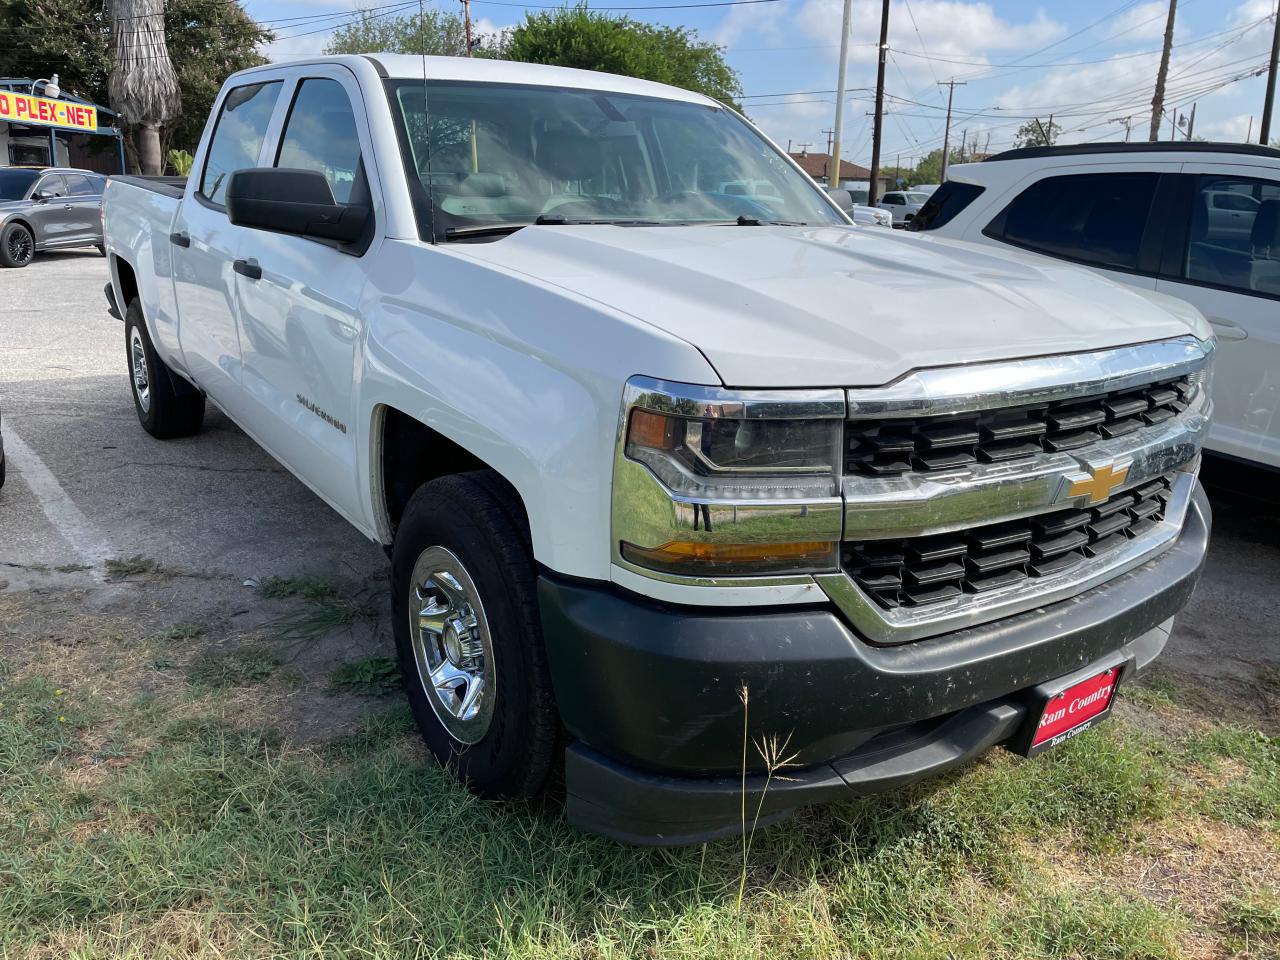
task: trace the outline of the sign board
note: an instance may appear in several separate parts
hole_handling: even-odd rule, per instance
[[[96,132],[98,126],[96,109],[92,106],[4,91],[0,91],[0,121],[10,121],[25,124],[33,124],[92,132]]]

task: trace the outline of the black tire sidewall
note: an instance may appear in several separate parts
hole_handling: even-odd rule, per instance
[[[27,228],[19,223],[12,223],[5,226],[0,233],[0,265],[11,268],[21,268],[30,264],[34,259],[35,254],[34,247],[34,234]],[[18,231],[27,233],[32,245],[32,253],[24,262],[16,262],[9,256],[9,244],[11,236]]]
[[[146,327],[139,301],[135,298],[127,306],[125,320],[125,345],[131,394],[140,423],[150,433],[155,433],[158,421],[158,410],[161,399],[159,395],[160,376],[157,364],[158,360]],[[147,370],[150,393],[150,409],[144,411],[138,396],[134,376],[132,346],[132,332],[135,328],[139,330],[147,365]]]
[[[406,693],[423,738],[436,759],[457,773],[473,792],[488,798],[528,798],[537,794],[547,779],[559,731],[536,613],[536,592],[533,561],[526,541],[486,487],[473,479],[479,474],[464,474],[438,479],[420,489],[407,506],[392,553],[393,628]],[[410,638],[410,592],[413,567],[424,550],[437,545],[446,547],[464,564],[480,595],[494,650],[496,689],[493,719],[484,739],[469,746],[453,739],[439,721],[419,678]]]

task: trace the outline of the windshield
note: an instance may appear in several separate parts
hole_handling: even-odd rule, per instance
[[[502,84],[430,81],[412,80],[392,80],[387,82],[412,189],[423,238],[441,239],[540,222],[592,222],[673,225],[714,222],[830,224],[846,222],[823,200],[818,188],[739,118],[727,110],[699,104],[583,90]]]
[[[905,194],[909,203],[916,204],[924,204],[929,198],[928,193],[913,192]]]
[[[9,201],[23,199],[27,191],[39,175],[39,171],[29,170],[0,169],[0,201]]]

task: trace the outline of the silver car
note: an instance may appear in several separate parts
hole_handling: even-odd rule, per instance
[[[103,250],[102,224],[100,211],[106,177],[90,171],[70,168],[0,167],[0,265],[7,267],[24,267],[30,263],[37,252],[69,247],[95,246]]]
[[[914,217],[929,198],[929,194],[915,191],[889,191],[880,199],[878,206],[892,213],[894,228],[904,228]]]
[[[866,206],[867,192],[861,190],[861,199],[859,200],[857,191],[846,188],[826,187],[826,192],[855,223],[862,226],[880,226],[889,227],[893,225],[892,215],[885,211]]]

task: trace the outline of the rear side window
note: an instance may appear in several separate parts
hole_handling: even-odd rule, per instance
[[[341,83],[327,78],[304,79],[299,86],[282,135],[276,166],[317,171],[325,175],[337,203],[368,202],[355,116],[349,98]]]
[[[209,148],[198,193],[214,204],[223,205],[228,180],[232,171],[256,166],[271,116],[282,86],[281,80],[234,88],[225,98]]]
[[[101,189],[96,189],[90,179],[81,175],[68,174],[64,176],[68,186],[68,196],[78,197],[91,196],[101,192]]]
[[[1128,270],[1137,270],[1142,240],[1158,178],[1156,173],[1106,173],[1062,176],[1046,178],[1025,189],[984,231],[988,236],[1047,254],[1098,266]]]
[[[950,181],[940,186],[929,198],[907,227],[910,231],[925,231],[938,228],[949,222],[983,193],[985,188],[978,185],[954,181]]]
[[[1184,278],[1197,283],[1266,297],[1280,297],[1280,182],[1232,176],[1202,175],[1198,179],[1192,207],[1189,234],[1182,272]]]

